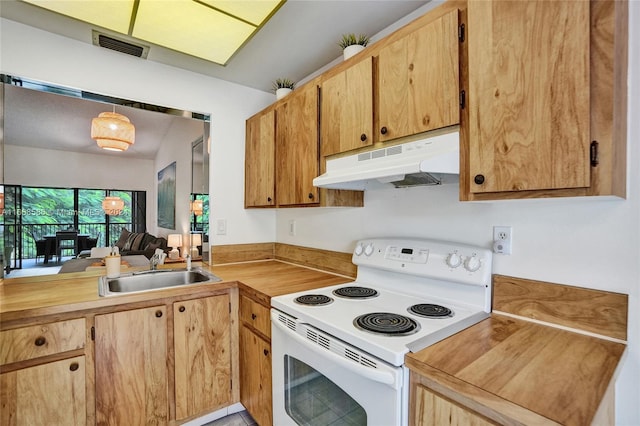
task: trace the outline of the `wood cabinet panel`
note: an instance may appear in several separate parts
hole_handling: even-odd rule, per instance
[[[459,69],[458,10],[453,10],[383,48],[378,55],[378,124],[377,129],[379,140],[386,141],[452,125],[459,123]]]
[[[0,332],[0,365],[37,358],[62,352],[83,348],[85,344],[85,322],[84,318],[13,329]]]
[[[471,192],[488,192],[584,188],[590,185],[589,143],[590,92],[589,55],[590,37],[589,2],[562,2],[512,1],[508,2],[469,2],[468,10],[469,132],[469,165],[468,184]]]
[[[318,189],[313,186],[313,180],[318,174],[319,169],[318,142],[318,99],[317,86],[313,84],[307,84],[288,95],[283,102],[276,107],[277,124],[276,131],[276,191],[279,206],[294,205],[309,205],[318,203]]]
[[[483,417],[448,400],[433,392],[424,386],[417,384],[412,384],[411,391],[412,405],[414,408],[410,414],[410,426],[437,426],[454,425],[477,426],[488,426],[498,424],[489,421]]]
[[[77,357],[21,369],[0,375],[0,424],[8,426],[56,425],[65,426],[75,426],[87,424],[86,390],[85,381],[85,356]]]
[[[240,380],[241,384],[240,397],[242,403],[260,426],[269,426],[273,424],[272,415],[272,389],[271,360],[270,343],[260,337],[245,326],[240,326]]]
[[[96,420],[98,425],[133,424],[167,424],[169,419],[168,411],[167,328],[166,306],[158,306],[146,308],[100,315],[95,316]]]
[[[374,141],[373,134],[373,58],[369,57],[322,82],[321,90],[321,114],[320,118],[321,134],[321,153],[323,157],[371,145]]]
[[[240,317],[241,321],[253,327],[258,331],[262,333],[265,337],[270,338],[271,334],[270,309],[245,296],[240,296]]]
[[[265,113],[250,118],[246,123],[245,171],[245,207],[254,207],[275,206],[276,202],[275,191],[275,111],[271,109]]]
[[[230,296],[224,295],[173,303],[174,323],[175,383],[176,417],[179,420],[229,405],[231,401],[231,361],[230,308]]]

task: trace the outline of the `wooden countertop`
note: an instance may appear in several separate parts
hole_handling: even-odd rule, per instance
[[[501,424],[545,424],[586,425],[592,422],[610,384],[614,382],[614,374],[625,349],[625,344],[607,340],[494,313],[487,319],[417,353],[406,355],[406,365],[428,381],[428,385],[445,396]]]
[[[212,272],[223,280],[221,282],[177,287],[143,293],[101,297],[98,293],[98,278],[102,272],[85,272],[10,279],[5,279],[0,285],[0,320],[4,323],[36,317],[99,309],[117,305],[133,303],[142,303],[152,300],[183,295],[206,295],[239,286],[260,296],[261,300],[268,304],[270,297],[293,292],[352,281],[352,279],[275,260],[213,266],[194,264]],[[163,265],[164,268],[182,268],[184,264]]]

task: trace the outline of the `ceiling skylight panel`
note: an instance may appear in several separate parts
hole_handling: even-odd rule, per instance
[[[99,1],[77,0],[23,0],[26,2],[73,18],[109,29],[120,33],[127,34],[128,32],[134,6],[134,0],[121,0]]]
[[[279,0],[199,0],[203,3],[209,5],[214,8],[225,12],[258,26],[260,26],[266,18],[285,1]]]
[[[133,30],[131,36],[175,50],[221,64],[225,63],[253,32],[255,27],[226,15],[199,3],[189,0],[140,0]]]

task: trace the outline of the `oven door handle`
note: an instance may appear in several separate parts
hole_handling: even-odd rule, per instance
[[[330,358],[335,362],[339,364],[343,367],[369,379],[391,386],[396,389],[401,388],[401,381],[399,376],[391,371],[384,371],[365,366],[354,361],[349,360],[329,350],[306,339],[294,331],[290,329],[273,317],[271,323],[276,326],[288,336],[292,337],[299,343],[308,349],[313,350],[321,349],[326,358]]]

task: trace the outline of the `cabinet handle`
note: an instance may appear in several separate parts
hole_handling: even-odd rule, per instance
[[[388,131],[386,127],[382,127],[380,130],[381,134],[385,135],[387,132]]]
[[[254,313],[252,313],[251,316],[252,320],[255,320],[257,317],[258,316]]]
[[[314,195],[313,193],[309,193],[308,196],[309,199],[314,199]]]
[[[265,356],[268,356],[269,355],[269,351],[266,349],[264,349],[263,352]]]
[[[367,140],[367,135],[363,133],[364,134],[361,134],[360,139],[363,143],[364,142]]]
[[[474,177],[474,182],[479,185],[483,184],[485,180],[485,179],[484,175],[479,174]]]
[[[72,362],[69,367],[70,372],[71,371],[75,371],[79,369],[79,364],[76,362]]]
[[[184,306],[180,306],[179,308],[179,312],[185,312],[186,308]]]
[[[36,346],[43,346],[46,342],[46,338],[41,336],[36,338],[34,343],[35,343]]]
[[[155,316],[158,318],[162,317],[163,314],[162,311],[159,310],[155,312]]]
[[[272,200],[271,196],[270,198],[269,196],[267,199],[268,202],[271,202]]]

